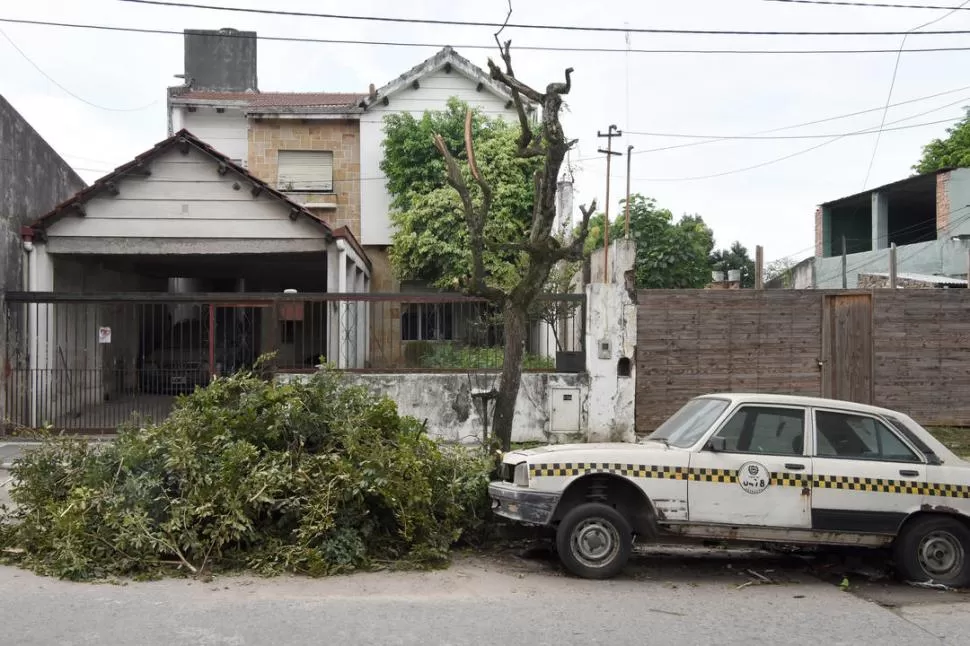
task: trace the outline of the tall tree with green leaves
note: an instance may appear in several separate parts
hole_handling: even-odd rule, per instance
[[[964,117],[951,127],[947,129],[948,136],[944,139],[934,139],[923,147],[923,154],[918,163],[912,167],[916,173],[923,174],[950,167],[970,167],[970,108],[966,108],[966,113]]]
[[[630,235],[636,245],[635,283],[637,288],[648,289],[679,288],[701,288],[710,282],[709,255],[714,245],[713,233],[699,215],[684,215],[677,222],[669,209],[658,208],[655,199],[636,194],[630,196]],[[603,247],[604,216],[599,214],[591,219],[586,247],[588,252]],[[625,236],[625,216],[619,216],[610,227],[610,239],[615,240]]]
[[[464,130],[468,106],[452,97],[443,111],[427,111],[419,119],[408,113],[390,114],[385,119],[384,159],[381,164],[392,199],[391,217],[395,230],[390,251],[391,263],[399,279],[425,281],[439,288],[469,290],[472,275],[470,237],[460,196],[448,183],[445,162],[434,143],[434,135],[440,135],[447,148],[453,151],[473,200],[482,200],[481,188],[472,181],[464,144]],[[471,135],[481,172],[494,186],[491,208],[483,229],[488,248],[483,255],[487,284],[503,289],[514,283],[522,266],[523,258],[516,246],[526,234],[532,218],[533,202],[533,176],[540,165],[538,158],[521,158],[515,153],[520,128],[500,118],[488,118],[472,110]]]
[[[388,122],[384,169],[394,201],[395,221],[403,230],[393,241],[405,245],[391,255],[399,273],[426,277],[438,284],[454,285],[471,294],[487,297],[503,313],[504,347],[501,379],[491,429],[505,451],[510,447],[515,405],[520,384],[528,321],[554,267],[582,257],[590,217],[596,207],[582,208],[583,218],[576,236],[566,244],[553,231],[556,215],[557,185],[563,160],[575,142],[566,138],[560,119],[564,96],[570,92],[572,68],[566,69],[564,82],[551,82],[541,92],[519,80],[513,71],[509,40],[499,45],[503,66],[488,59],[490,76],[509,91],[518,119],[518,128],[487,121],[466,109],[462,128],[457,129],[460,104],[451,105],[440,119],[431,114],[413,122],[404,116]],[[541,121],[536,125],[529,115],[530,107],[541,107]],[[431,158],[427,142],[432,141],[440,156],[437,162]],[[440,188],[444,176],[451,191]]]
[[[755,277],[756,269],[754,260],[750,258],[747,248],[738,241],[734,241],[729,249],[722,249],[715,251],[711,254],[710,261],[712,270],[726,272],[732,270],[740,270],[741,288],[753,288],[755,284]]]

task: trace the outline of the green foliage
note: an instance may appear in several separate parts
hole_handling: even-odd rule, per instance
[[[741,288],[754,288],[756,268],[754,260],[749,257],[747,248],[742,245],[739,241],[735,241],[729,249],[718,250],[712,253],[710,260],[712,269],[717,271],[740,270],[741,274]]]
[[[276,383],[246,372],[215,380],[210,386],[179,399],[170,417],[159,424],[122,429],[114,443],[95,446],[79,439],[51,438],[13,466],[15,510],[0,522],[0,550],[39,573],[77,580],[123,575],[156,576],[167,572],[200,573],[216,570],[251,569],[264,574],[295,572],[318,576],[369,568],[388,562],[430,566],[444,561],[451,545],[480,531],[488,510],[487,487],[491,465],[488,458],[459,449],[441,448],[426,436],[416,419],[398,415],[395,403],[343,383],[336,373],[322,372],[303,382]]]
[[[635,280],[637,288],[699,288],[707,285],[710,279],[709,255],[713,247],[713,233],[700,216],[683,216],[676,223],[670,210],[657,208],[655,200],[634,193],[630,199],[630,235],[636,245],[636,263]],[[587,249],[588,253],[602,247],[604,242],[604,216],[598,215],[591,218]],[[611,240],[621,238],[625,235],[625,215],[619,215],[611,226],[610,233]]]
[[[444,160],[433,144],[433,134],[440,134],[461,167],[476,203],[481,199],[480,189],[471,179],[464,142],[465,104],[452,97],[445,111],[427,112],[419,119],[406,112],[385,116],[384,158],[381,165],[392,200],[392,222],[396,225],[389,257],[397,275],[401,280],[421,280],[442,288],[461,288],[472,272],[468,230],[458,193],[447,185]],[[510,244],[520,243],[531,225],[533,198],[533,176],[542,159],[523,159],[516,156],[518,127],[498,118],[488,118],[475,111],[472,123],[472,133],[478,165],[483,175],[493,188],[494,198],[484,231],[485,245],[484,256],[489,284],[506,290],[520,278],[523,259],[520,253],[510,250]]]
[[[919,162],[911,168],[917,173],[923,174],[950,167],[970,167],[970,108],[966,108],[966,116],[953,126],[947,129],[948,136],[944,139],[935,139],[923,147],[923,153]]]
[[[504,349],[500,347],[475,347],[443,342],[435,342],[421,358],[420,362],[422,367],[448,369],[501,369],[504,362]],[[553,358],[529,353],[524,353],[522,367],[526,370],[546,370],[555,368],[555,362]]]

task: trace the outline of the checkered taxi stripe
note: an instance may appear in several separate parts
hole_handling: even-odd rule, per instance
[[[570,477],[589,474],[606,473],[635,478],[649,478],[683,480],[718,483],[737,483],[737,471],[724,469],[676,467],[614,463],[579,462],[575,463],[553,463],[530,465],[530,477]],[[970,485],[935,483],[921,483],[913,481],[846,476],[816,475],[811,480],[811,486],[816,488],[883,493],[946,497],[970,499]],[[801,487],[809,486],[810,479],[807,475],[795,472],[772,472],[770,484],[776,486]]]

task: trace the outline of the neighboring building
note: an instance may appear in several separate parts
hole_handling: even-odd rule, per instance
[[[847,197],[821,204],[815,214],[816,252],[814,285],[818,288],[838,288],[842,286],[842,249],[844,240],[846,259],[846,287],[857,287],[857,278],[860,273],[889,273],[889,248],[894,242],[897,247],[897,272],[947,276],[965,276],[968,270],[968,238],[970,234],[970,168],[954,168],[915,176]]]
[[[815,283],[815,266],[816,258],[812,256],[803,260],[769,280],[765,282],[765,288],[772,289],[810,289],[814,287]]]
[[[0,98],[0,292],[23,289],[23,253],[20,228],[85,186],[84,182],[54,150],[1,95]]]
[[[8,312],[3,305],[5,293],[24,289],[26,285],[24,267],[26,253],[21,236],[21,227],[84,187],[85,183],[53,149],[4,98],[0,95],[0,422],[8,416],[10,399],[10,378],[15,365],[23,361],[23,343],[26,331],[21,312]]]

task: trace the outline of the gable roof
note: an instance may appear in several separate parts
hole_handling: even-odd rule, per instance
[[[457,53],[451,46],[446,46],[436,54],[417,65],[364,98],[359,102],[359,107],[365,110],[378,101],[393,94],[417,80],[427,75],[448,67],[481,84],[483,88],[504,99],[511,100],[511,94],[505,86],[497,82],[485,71]],[[522,97],[524,103],[530,111],[535,105],[526,98]]]
[[[115,185],[127,176],[143,173],[150,161],[178,146],[186,146],[197,150],[242,177],[253,186],[253,191],[265,192],[272,198],[280,202],[298,217],[304,217],[326,230],[328,239],[345,239],[370,269],[370,261],[353,234],[345,227],[334,230],[327,222],[257,177],[188,131],[183,129],[139,155],[129,162],[117,168],[56,206],[49,212],[21,229],[22,237],[43,238],[47,229],[62,218],[77,211],[86,202],[104,192],[114,190]]]

